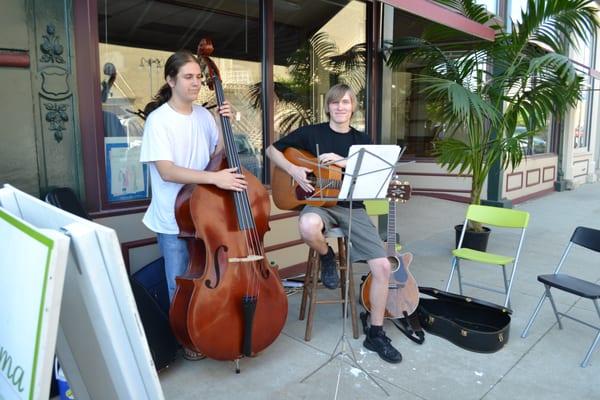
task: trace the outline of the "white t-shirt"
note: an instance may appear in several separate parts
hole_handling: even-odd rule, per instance
[[[198,105],[194,105],[192,113],[188,115],[177,112],[165,103],[152,112],[148,117],[145,124],[140,157],[140,162],[147,162],[150,172],[152,195],[151,203],[143,218],[143,222],[148,228],[157,233],[178,234],[179,230],[175,217],[175,203],[176,197],[183,184],[164,181],[161,177],[153,161],[165,160],[171,161],[177,166],[198,170],[205,169],[218,143],[219,135],[215,120],[210,112]]]

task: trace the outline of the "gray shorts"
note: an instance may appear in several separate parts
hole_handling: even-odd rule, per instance
[[[386,257],[386,252],[382,241],[376,228],[367,214],[364,208],[352,208],[352,214],[351,239],[352,245],[351,254],[350,254],[352,262],[369,260],[377,258]],[[320,216],[324,223],[325,231],[338,226],[347,236],[349,226],[348,222],[350,209],[345,207],[336,206],[324,208],[320,207],[305,206],[300,215],[308,213],[314,213]]]

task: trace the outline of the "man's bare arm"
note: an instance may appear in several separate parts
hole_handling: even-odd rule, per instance
[[[186,184],[194,183],[199,184],[212,184],[222,189],[240,191],[246,189],[247,184],[243,175],[236,172],[237,168],[230,168],[217,171],[202,171],[176,166],[173,162],[166,160],[159,160],[154,162],[162,179],[166,181],[171,182]]]
[[[267,148],[266,153],[270,160],[278,167],[288,173],[305,191],[314,191],[314,187],[312,186],[307,178],[307,174],[312,171],[311,169],[296,165],[287,160],[283,153],[272,145]]]

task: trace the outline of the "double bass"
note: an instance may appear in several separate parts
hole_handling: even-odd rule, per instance
[[[220,116],[223,132],[224,150],[214,155],[206,169],[216,171],[226,168],[236,168],[243,173],[247,182],[247,190],[240,192],[223,190],[213,185],[185,185],[177,196],[175,213],[181,237],[187,239],[190,258],[186,273],[176,279],[177,287],[170,309],[170,322],[174,334],[183,346],[217,360],[232,360],[237,362],[242,356],[254,356],[272,343],[280,334],[287,317],[287,299],[276,269],[269,264],[264,252],[263,241],[264,235],[269,229],[270,202],[268,193],[260,181],[241,166],[230,123],[228,117]],[[208,86],[215,91],[217,103],[220,107],[225,101],[218,70],[209,56],[213,49],[211,41],[203,38],[198,47],[198,57],[202,64]]]

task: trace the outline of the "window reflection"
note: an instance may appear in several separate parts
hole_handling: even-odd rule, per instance
[[[300,126],[327,121],[323,109],[324,96],[330,86],[342,82],[351,86],[357,94],[359,104],[352,121],[352,126],[359,130],[364,130],[365,126],[364,104],[366,77],[366,30],[365,26],[366,8],[364,3],[357,1],[311,1],[310,6],[301,7],[294,2],[283,0],[275,0],[274,5],[275,31],[275,63],[273,72],[275,83],[275,139],[290,132]]]
[[[105,133],[105,137],[124,137],[141,139],[143,131],[144,122],[140,112],[162,84],[163,66],[165,60],[171,54],[167,51],[160,51],[144,49],[101,43],[99,47],[101,98]]]
[[[581,65],[583,70],[582,75],[584,76],[582,96],[580,100],[575,108],[573,116],[575,122],[573,136],[573,148],[588,149],[589,143],[592,117],[593,97],[595,81],[589,74],[585,67],[594,67],[596,58],[595,52],[596,44],[596,34],[590,40],[584,41],[580,41],[573,47],[571,58]]]
[[[106,183],[109,202],[148,198],[146,173],[139,162],[133,162],[141,144],[144,122],[142,110],[164,82],[164,62],[175,50],[186,49],[194,52],[201,37],[210,37],[215,45],[215,53],[211,57],[220,70],[226,99],[231,103],[235,115],[232,125],[242,164],[260,179],[262,175],[262,134],[261,103],[253,104],[250,94],[254,85],[261,82],[259,39],[259,0],[230,1],[212,0],[205,1],[181,0],[176,2],[153,0],[98,0],[99,51],[100,75],[98,82],[101,92],[105,142]],[[143,176],[146,187],[143,193],[128,187],[123,181],[128,176]],[[214,111],[215,95],[207,88],[202,88],[197,101]]]
[[[498,0],[476,0],[476,3],[478,3],[485,6],[488,11],[493,14],[498,14]]]
[[[521,146],[525,155],[531,155],[542,154],[550,152],[552,125],[552,118],[551,115],[548,119],[544,128],[530,136]],[[527,132],[528,128],[526,123],[521,116],[519,116],[515,130],[516,135]]]
[[[521,21],[521,14],[523,11],[527,11],[527,0],[511,0],[510,5],[509,16],[513,23],[520,23]]]
[[[423,92],[423,84],[416,79],[423,65],[417,65],[413,62],[404,61],[400,66],[392,69],[384,65],[382,76],[382,142],[400,145],[405,148],[405,155],[411,155],[417,157],[432,157],[434,139],[445,135],[444,128],[436,114],[436,109],[427,101]],[[389,45],[406,37],[420,37],[434,31],[439,25],[405,12],[397,10],[390,6],[384,6],[384,44]],[[449,42],[455,49],[463,42],[468,43],[476,39],[462,33],[445,29],[446,36],[434,35],[435,41],[441,45]]]

